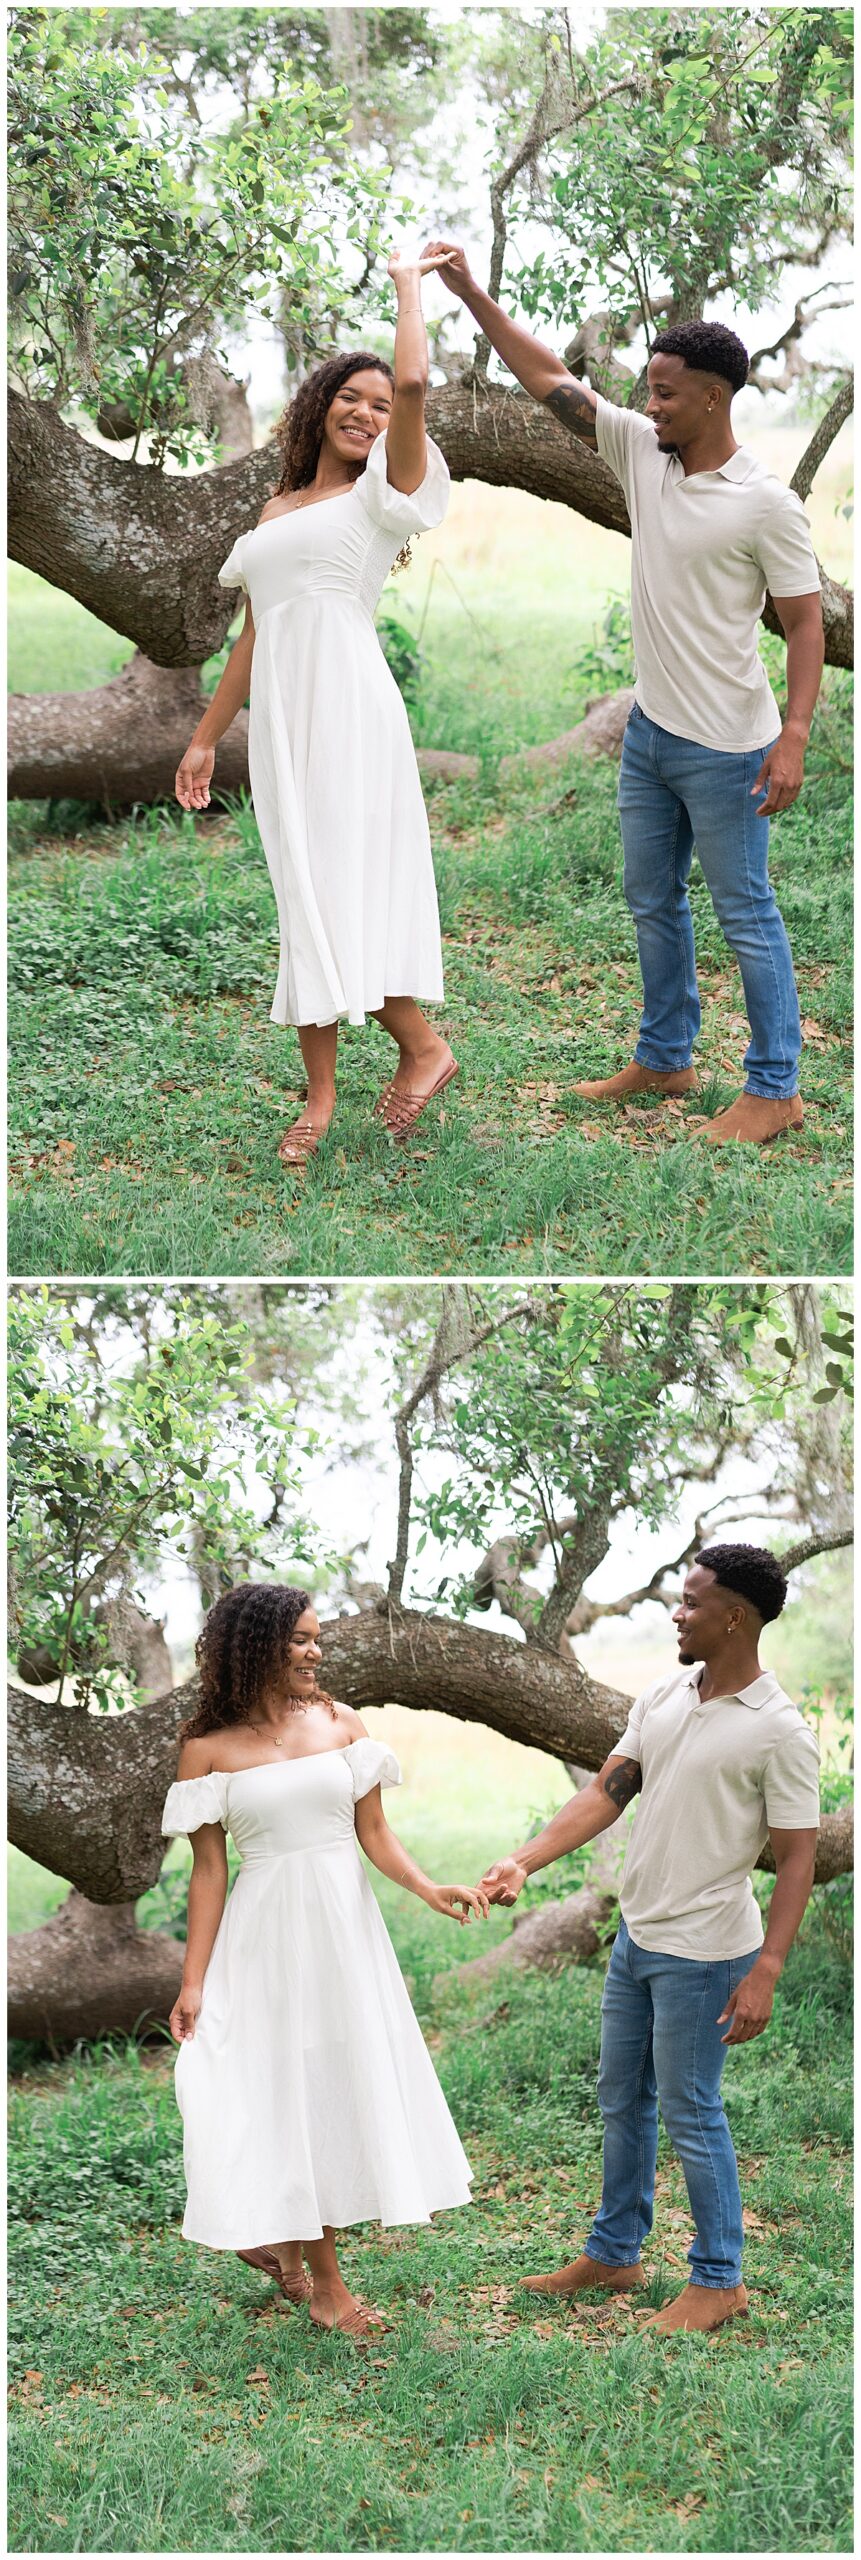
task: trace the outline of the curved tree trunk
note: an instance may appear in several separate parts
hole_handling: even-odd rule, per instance
[[[138,652],[109,684],[82,693],[11,695],[8,707],[9,797],[71,799],[97,803],[112,815],[138,804],[173,798],[176,769],[206,704],[196,668],[161,668]],[[248,789],[248,713],[239,713],[219,744],[212,800]]]
[[[12,391],[9,415],[9,548],[12,556],[67,592],[161,666],[198,666],[221,645],[236,607],[235,593],[218,588],[217,571],[236,537],[254,523],[277,478],[273,446],[196,476],[164,475],[151,466],[127,463],[89,443],[46,402],[32,402]],[[621,487],[602,460],[565,433],[546,409],[523,394],[469,375],[433,390],[428,400],[428,422],[454,477],[519,489],[559,503],[614,531],[630,533]],[[827,659],[843,666],[852,664],[852,596],[826,577],[824,591]]]
[[[173,800],[175,772],[205,704],[195,670],[161,670],[138,653],[110,684],[82,694],[10,695],[8,706],[9,798],[70,798],[97,803],[111,815],[143,802]],[[502,759],[502,774],[554,768],[574,753],[618,755],[633,694],[628,688],[599,698],[576,727],[556,739]],[[219,744],[212,790],[213,804],[248,788],[248,713],[242,711]],[[479,778],[479,759],[465,754],[420,749],[418,767],[428,782]]]
[[[133,1904],[108,1907],[91,1903],[74,1889],[58,1912],[38,1929],[13,1936],[9,1943],[9,2034],[58,2046],[113,2033],[132,2034],[166,2021],[180,1988],[185,1947],[164,1932],[138,1931]]]
[[[11,1838],[22,1850],[94,1901],[118,1904],[137,1898],[157,1879],[165,1849],[159,1823],[164,1797],[174,1775],[179,1724],[192,1712],[197,1688],[193,1681],[138,1709],[114,1718],[82,1714],[10,1687],[8,1780]],[[631,1700],[621,1692],[593,1679],[579,1662],[502,1634],[414,1611],[370,1608],[326,1623],[326,1669],[334,1691],[356,1708],[395,1703],[479,1724],[591,1770],[599,1769],[625,1729]],[[826,1881],[852,1866],[851,1808],[823,1822],[817,1857],[817,1881]]]

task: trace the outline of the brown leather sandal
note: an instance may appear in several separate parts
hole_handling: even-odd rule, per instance
[[[311,2280],[306,2270],[302,2269],[299,2278],[291,2278],[285,2275],[275,2252],[265,2248],[249,2251],[240,2250],[235,2253],[244,2262],[264,2273],[274,2281],[283,2298],[294,2307],[300,2307],[309,2302],[312,2290]]]
[[[375,2337],[388,2331],[391,2325],[381,2313],[357,2300],[352,2310],[341,2318],[331,2321],[325,2321],[315,2316],[312,2307],[310,2315],[313,2324],[327,2333],[337,2332],[361,2343],[371,2342]]]
[[[397,1089],[393,1086],[384,1090],[378,1099],[377,1112],[389,1134],[398,1142],[406,1141],[429,1105],[459,1073],[458,1063],[453,1059],[426,1094],[419,1094]]]
[[[316,1153],[327,1131],[301,1118],[282,1137],[277,1150],[279,1161],[287,1167],[304,1168]]]

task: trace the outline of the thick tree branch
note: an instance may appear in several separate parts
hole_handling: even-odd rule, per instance
[[[254,523],[277,477],[273,447],[193,477],[161,474],[150,466],[132,465],[94,447],[59,418],[51,404],[29,402],[13,392],[9,412],[10,505],[9,545],[12,556],[78,600],[160,666],[196,666],[221,645],[236,610],[236,596],[217,587],[217,570],[236,537]],[[518,392],[468,378],[433,389],[428,402],[428,422],[455,479],[477,478],[493,486],[523,488],[623,534],[630,529],[621,489],[604,463],[567,435],[543,407]],[[852,665],[852,595],[825,576],[822,587],[829,663]]]
[[[854,406],[854,372],[849,372],[841,383],[830,406],[818,425],[795,471],[790,485],[802,501],[806,500],[820,466],[841,428],[852,413]]]
[[[12,1686],[9,1692],[9,1835],[21,1850],[101,1904],[133,1901],[156,1880],[162,1860],[161,1805],[175,1773],[178,1731],[197,1701],[195,1681],[124,1715],[70,1717],[68,1709]],[[385,1606],[328,1621],[325,1627],[326,1676],[334,1694],[357,1708],[394,1703],[483,1725],[566,1762],[595,1771],[615,1747],[627,1721],[631,1698],[591,1676],[578,1661],[484,1628]],[[817,1880],[843,1871],[849,1863],[849,1831],[843,1816],[828,1817],[822,1828]]]

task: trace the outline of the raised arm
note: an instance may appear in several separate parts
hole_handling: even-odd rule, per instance
[[[430,257],[406,265],[397,253],[393,253],[388,268],[397,296],[397,317],[394,353],[395,392],[386,435],[387,478],[391,486],[405,494],[412,494],[424,479],[427,466],[427,453],[424,411],[428,380],[427,338],[421,303],[422,276],[438,263]]]
[[[439,273],[454,294],[463,301],[497,353],[531,396],[550,409],[561,425],[596,451],[596,394],[570,374],[558,355],[509,318],[473,278],[463,249],[448,241],[429,242],[423,255],[439,261]]]
[[[513,1905],[530,1875],[583,1845],[612,1825],[641,1788],[641,1763],[620,1754],[611,1754],[598,1774],[572,1797],[540,1832],[509,1857],[489,1867],[481,1882],[491,1902]]]
[[[175,794],[182,808],[193,811],[208,807],[210,799],[209,785],[214,769],[216,745],[248,699],[255,637],[255,629],[249,601],[242,631],[232,650],[218,685],[187,748],[175,778]]]
[[[356,1832],[362,1849],[380,1872],[418,1896],[434,1911],[467,1923],[473,1914],[487,1916],[487,1898],[482,1889],[454,1886],[438,1886],[421,1869],[399,1842],[388,1825],[382,1806],[381,1787],[377,1785],[360,1798],[355,1807]]]

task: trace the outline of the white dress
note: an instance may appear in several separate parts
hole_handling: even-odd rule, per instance
[[[250,693],[249,768],[254,806],[277,903],[282,953],[271,1018],[281,1024],[360,1023],[393,995],[434,1002],[444,995],[439,924],[428,824],[405,705],[381,649],[372,619],[392,563],[408,534],[439,524],[448,505],[449,473],[441,452],[429,442],[426,478],[412,495],[399,494],[387,481],[385,435],[378,436],[363,472],[347,491],[268,520],[238,540],[219,573],[219,582],[248,592],[256,630]]]
[[[242,1860],[212,1948],[195,2035],[178,2048],[175,2089],[184,2124],[184,2155],[188,2194],[183,2236],[214,2249],[234,2250],[321,2236],[323,2228],[376,2219],[387,2225],[427,2222],[434,2211],[468,2203],[471,2172],[432,2065],[358,1848],[354,1804],[376,1784],[400,1784],[399,1765],[390,1751],[368,1738],[345,1747],[173,1784],[166,1799],[162,1829],[176,1834],[218,1821],[230,1832]]]

